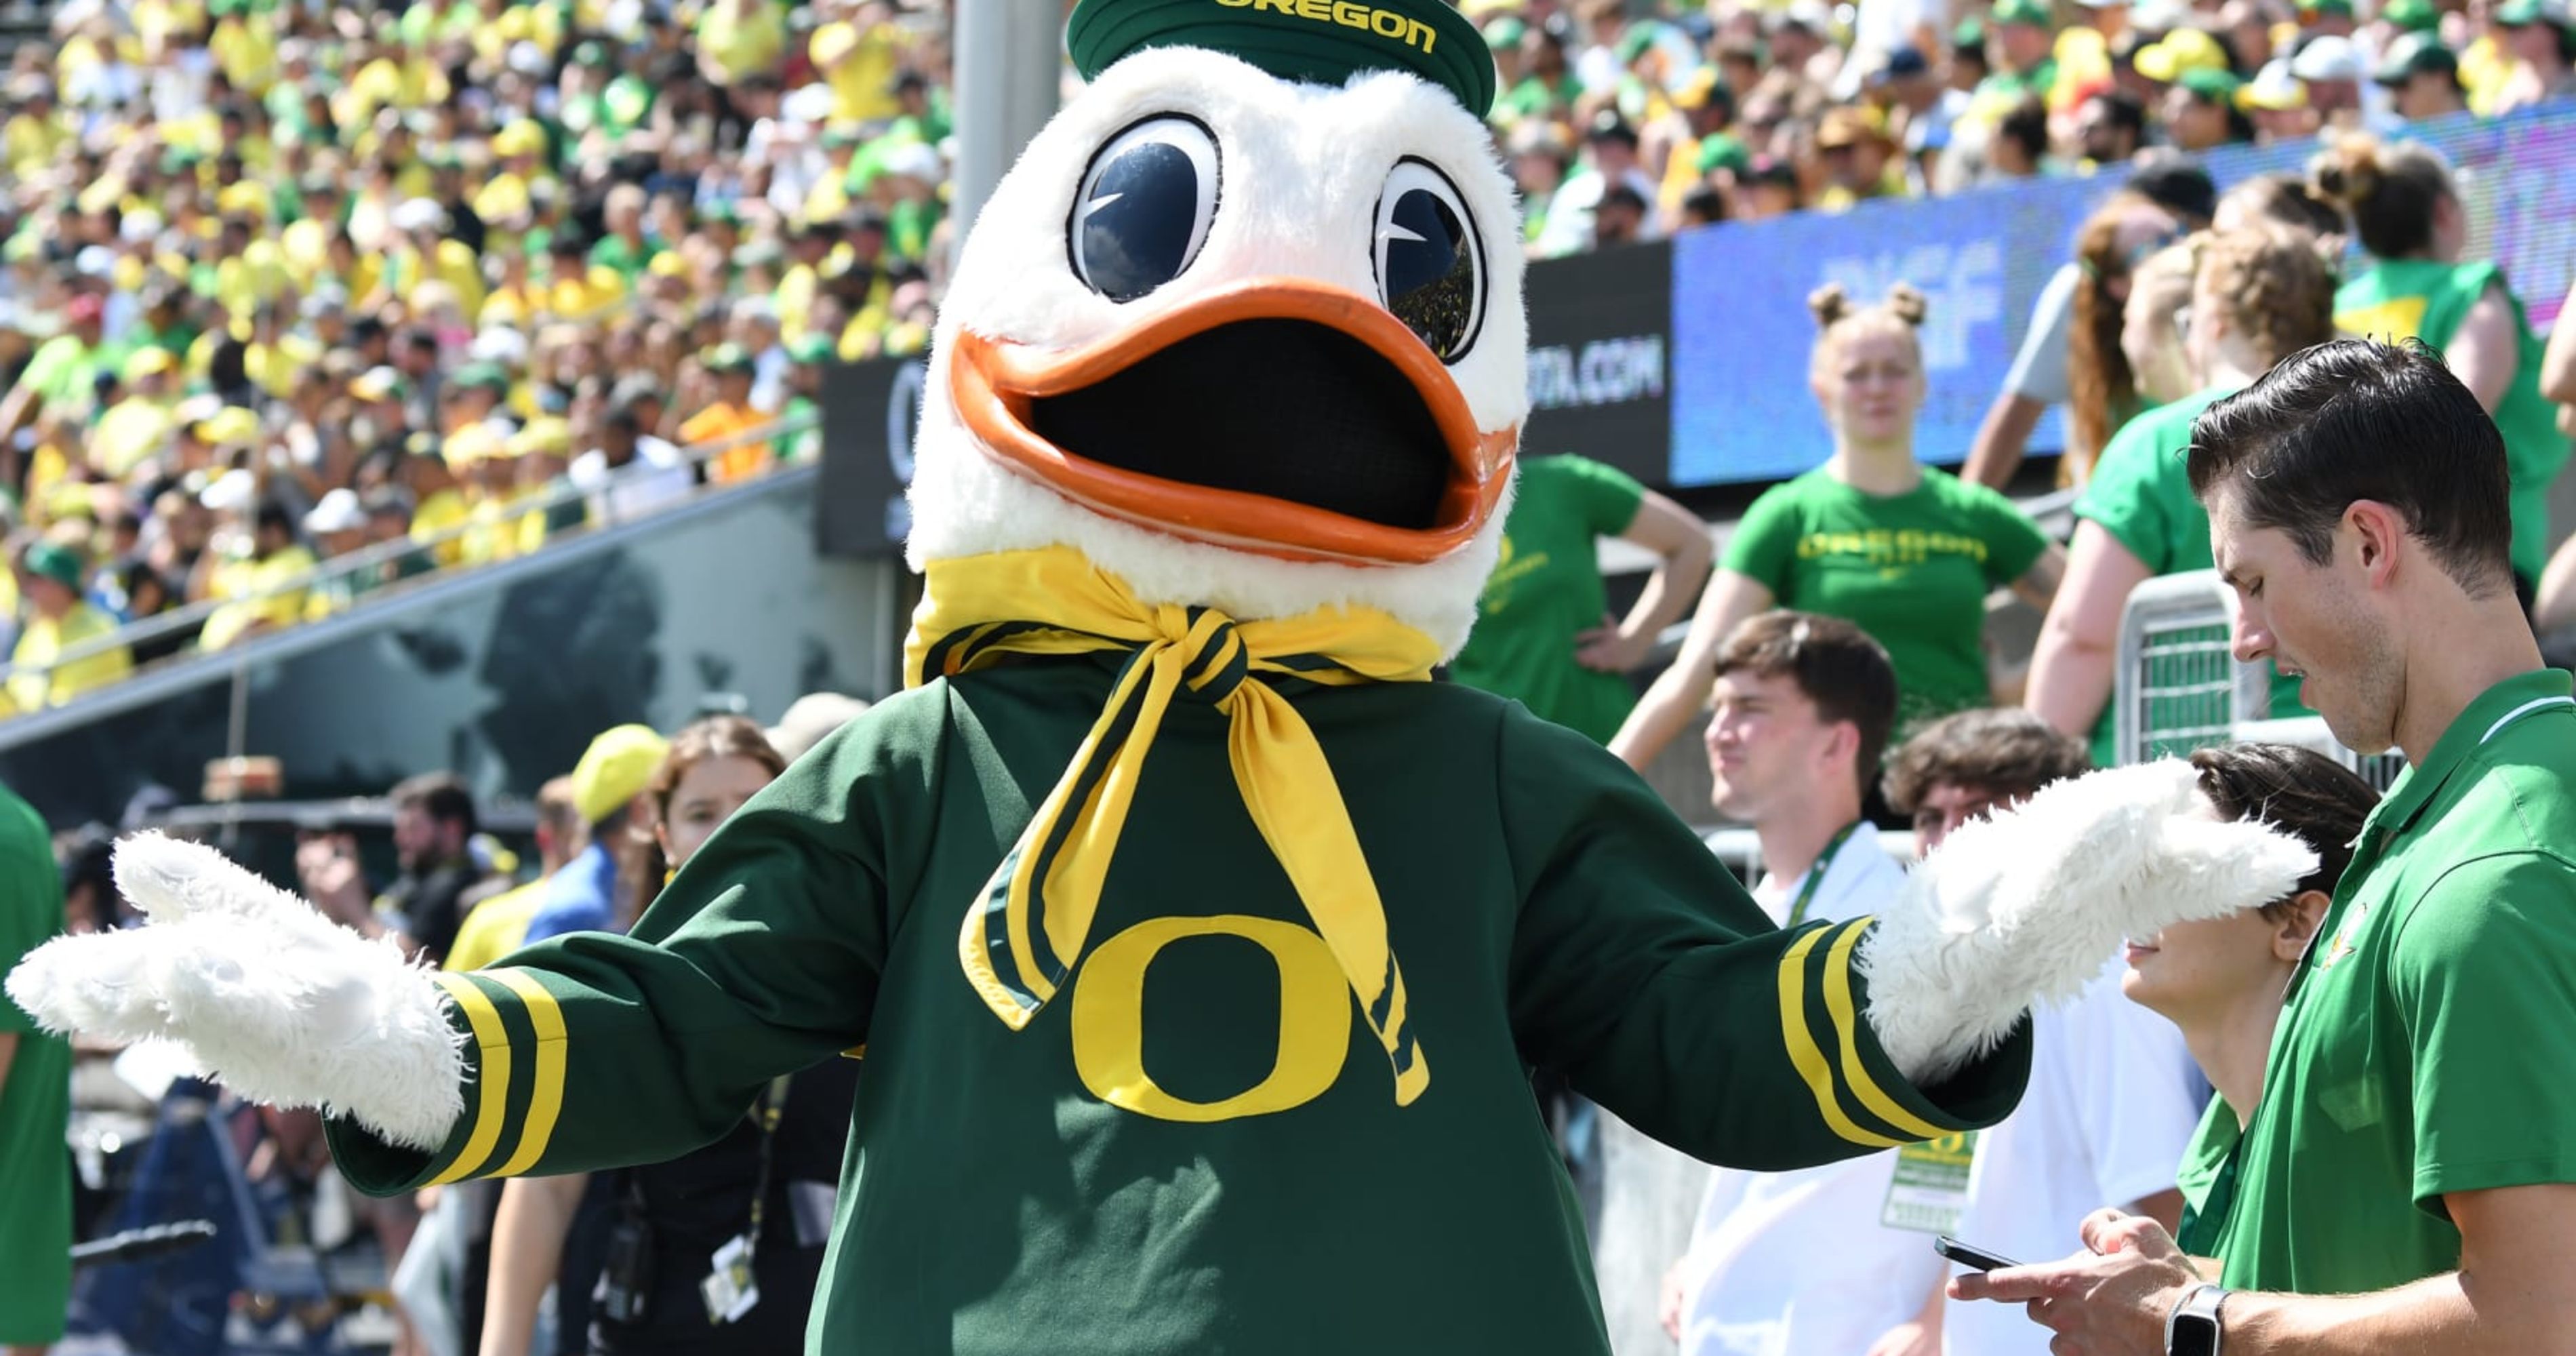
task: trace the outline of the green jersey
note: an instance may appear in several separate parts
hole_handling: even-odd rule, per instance
[[[2541,395],[2537,385],[2544,344],[2532,332],[2522,303],[2505,283],[2500,268],[2492,262],[2447,264],[2430,259],[2387,260],[2337,290],[2334,319],[2338,330],[2391,343],[2414,337],[2438,353],[2446,351],[2471,309],[2491,286],[2502,292],[2510,308],[2519,348],[2516,370],[2493,417],[2504,442],[2511,484],[2512,566],[2528,585],[2536,582],[2547,561],[2550,543],[2547,491],[2570,454],[2569,440],[2557,429],[2557,407]]]
[[[1481,592],[1476,627],[1449,670],[1455,681],[1521,701],[1539,715],[1608,743],[1635,702],[1635,691],[1624,675],[1589,670],[1576,662],[1576,633],[1603,625],[1608,595],[1597,562],[1597,538],[1623,534],[1634,521],[1645,488],[1623,471],[1586,458],[1562,455],[1523,460],[1496,567]]]
[[[1863,920],[1779,932],[1646,785],[1597,745],[1492,696],[1449,683],[1273,684],[1311,727],[1350,811],[1408,987],[1404,1020],[1429,1081],[1401,1106],[1386,1050],[1234,789],[1227,715],[1207,703],[1173,702],[1145,762],[1089,934],[1054,1001],[1007,1027],[960,969],[960,930],[991,878],[1101,712],[1118,668],[1110,655],[1037,658],[927,683],[853,720],[751,801],[690,860],[629,936],[570,933],[447,983],[466,1039],[465,1114],[435,1153],[395,1150],[339,1119],[330,1130],[343,1172],[378,1194],[477,1175],[562,1172],[672,1156],[727,1130],[772,1075],[866,1047],[834,1237],[808,1340],[813,1351],[1059,1352],[1608,1351],[1579,1208],[1528,1090],[1531,1065],[1547,1066],[1639,1128],[1704,1159],[1768,1169],[1830,1161],[1945,1127],[1990,1124],[2011,1106],[2029,1061],[2028,1028],[1927,1095],[1905,1084],[1878,1049],[1850,957]]]
[[[0,1086],[0,1219],[8,1222],[0,1230],[0,1345],[44,1346],[65,1336],[70,1287],[69,1251],[73,1240],[70,1160],[65,1138],[70,1105],[71,1055],[68,1041],[43,1030],[9,998],[0,995],[0,1034],[14,1037],[15,1048]],[[29,952],[64,929],[64,896],[46,824],[24,800],[0,787],[0,945],[0,975],[9,972]]]
[[[2077,518],[2096,523],[2156,576],[2215,569],[2207,513],[2191,492],[2185,459],[2196,417],[2231,391],[2224,387],[2208,389],[2144,413],[2123,426],[2105,448],[2072,511]],[[2095,767],[2115,766],[2115,705],[2106,702],[2092,733],[2092,761]],[[2273,672],[2269,716],[2282,719],[2311,713],[2298,702],[2298,683]],[[2206,721],[2161,719],[2152,696],[2145,720],[2149,729]],[[2188,695],[2176,701],[2195,704],[2206,699]],[[2172,750],[2148,748],[2148,757],[2160,756]]]
[[[1900,685],[1900,731],[1949,713],[1992,705],[1983,647],[1986,598],[1993,588],[2020,578],[2049,545],[2037,526],[2003,495],[1928,467],[1916,488],[1893,497],[1864,494],[1819,469],[1775,486],[1753,502],[1724,550],[1723,566],[1765,585],[1781,607],[1845,618],[1864,629],[1886,649]]]
[[[2309,954],[2298,967],[2272,1042],[2261,1098],[2233,1151],[2234,1119],[2213,1113],[2190,1160],[2217,1164],[2182,1232],[2187,1250],[2222,1258],[2226,1285],[2315,1294],[2370,1292],[2458,1268],[2462,1242],[2443,1202],[2452,1193],[2576,1180],[2576,1044],[2561,1045],[2576,977],[2576,795],[2576,706],[2566,672],[2544,669],[2503,681],[2472,702],[2371,814]]]

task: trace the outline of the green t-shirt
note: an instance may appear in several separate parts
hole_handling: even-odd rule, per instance
[[[2446,351],[2471,309],[2490,286],[2501,290],[2509,303],[2518,343],[2518,365],[2494,416],[2506,450],[2511,485],[2512,567],[2528,583],[2535,583],[2546,564],[2550,543],[2547,491],[2570,454],[2570,443],[2557,427],[2557,406],[2540,395],[2537,379],[2545,345],[2533,334],[2522,304],[2493,262],[2447,264],[2432,260],[2385,260],[2337,290],[2334,320],[2339,330],[2389,342],[2415,337],[2437,352]]]
[[[42,1030],[5,995],[0,995],[0,1034],[15,1034],[17,1046],[0,1092],[0,1228],[0,1345],[42,1346],[64,1337],[70,1287],[71,1183],[66,1139],[72,1059],[67,1041]],[[5,975],[31,950],[64,930],[64,896],[46,824],[23,799],[0,787],[0,917],[0,975]]]
[[[588,256],[588,262],[595,266],[604,266],[618,273],[631,289],[647,269],[652,259],[663,251],[648,237],[641,246],[632,246],[623,238],[612,233],[606,235],[593,245]]]
[[[2224,387],[2207,389],[2140,415],[2123,426],[2109,441],[2072,510],[2076,517],[2097,523],[2157,577],[2215,568],[2207,514],[2191,491],[2185,458],[2196,416],[2231,391]],[[2280,719],[2313,714],[2298,702],[2298,682],[2275,671],[2271,686],[2269,716]],[[2092,761],[2097,768],[2114,765],[2115,704],[2106,702],[2092,733]],[[2149,698],[2148,729],[2207,723],[2183,712],[2162,720],[2154,698]],[[2144,752],[2151,757],[2185,750],[2150,747]],[[2178,701],[2195,704],[2207,699],[2193,696]]]
[[[2442,1202],[2451,1193],[2576,1180],[2576,1042],[2563,1042],[2576,983],[2576,829],[2576,709],[2567,672],[2541,669],[2500,682],[2467,706],[2421,763],[2408,769],[2369,818],[2314,944],[2298,969],[2273,1038],[2261,1098],[2241,1140],[2181,1236],[2188,1251],[2222,1258],[2226,1285],[2313,1294],[2371,1292],[2458,1268],[2462,1241]]]
[[[1927,467],[1918,486],[1904,494],[1881,497],[1858,492],[1820,468],[1774,487],[1755,500],[1724,550],[1723,566],[1769,587],[1778,606],[1844,618],[1863,628],[1887,650],[1900,685],[1899,730],[1955,712],[1993,704],[1983,649],[1986,598],[1992,589],[2022,577],[2049,545],[2037,525],[2001,494]]]
[[[1577,730],[1606,745],[1636,701],[1634,689],[1623,675],[1592,671],[1575,662],[1576,633],[1603,625],[1607,592],[1597,564],[1597,538],[1623,534],[1633,522],[1645,490],[1636,480],[1615,468],[1580,456],[1558,455],[1524,460],[1496,567],[1481,593],[1476,627],[1449,670],[1454,681],[1521,701],[1541,717]]]
[[[1153,739],[1089,929],[1056,995],[1015,1030],[996,1017],[961,971],[959,927],[1100,713],[1117,672],[1111,655],[1014,662],[906,691],[846,725],[749,802],[689,861],[629,935],[568,933],[464,977],[465,1113],[434,1154],[394,1150],[343,1119],[329,1123],[337,1163],[362,1190],[391,1194],[451,1171],[549,1173],[668,1158],[724,1131],[770,1077],[866,1043],[864,1073],[809,1349],[1013,1353],[1546,1352],[1608,1352],[1580,1209],[1528,1090],[1531,1065],[1546,1067],[1648,1134],[1709,1161],[1773,1170],[1867,1152],[1841,1128],[1989,1124],[2008,1110],[2028,1069],[2028,1028],[1942,1084],[1939,1105],[1894,1075],[1867,1020],[1847,922],[1780,931],[1642,780],[1585,738],[1458,683],[1278,684],[1328,759],[1380,897],[1427,1086],[1399,1107],[1389,1059],[1235,789],[1228,716],[1205,700],[1174,700]]]
[[[55,336],[36,348],[17,383],[40,394],[50,411],[77,413],[88,410],[95,397],[93,384],[96,373],[110,369],[117,356],[103,345],[85,345],[76,335],[67,333]]]

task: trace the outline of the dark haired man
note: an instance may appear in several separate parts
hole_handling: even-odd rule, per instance
[[[2576,702],[2567,673],[2545,669],[2512,587],[2507,467],[2500,437],[2473,394],[2423,349],[2346,340],[2306,350],[2198,418],[2188,465],[2195,493],[2210,510],[2215,561],[2238,599],[2233,648],[2240,661],[2274,659],[2345,745],[2364,752],[2402,749],[2411,768],[2372,814],[2283,1008],[2257,1111],[2234,1145],[2205,1140],[2192,1158],[2222,1163],[2202,1211],[2183,1231],[2186,1244],[2220,1258],[2222,1286],[2210,1284],[2161,1226],[2108,1210],[2083,1221],[2088,1256],[1956,1280],[1956,1295],[2026,1302],[2070,1352],[2363,1352],[2532,1352],[2568,1350],[2576,1300],[2563,1260],[2576,1246],[2576,1059],[2559,1039],[2576,984],[2576,804]]]
[[[1754,828],[1765,872],[1752,897],[1778,925],[1853,918],[1883,908],[1903,886],[1903,871],[1861,810],[1895,720],[1898,684],[1883,647],[1847,620],[1793,611],[1771,611],[1746,619],[1720,645],[1707,735],[1714,807],[1726,818]],[[1881,1223],[1897,1155],[1881,1152],[1825,1166],[1776,1173],[1713,1169],[1688,1250],[1665,1284],[1666,1321],[1684,1356],[1789,1356],[1806,1352],[1860,1352],[1880,1333],[1913,1314],[1940,1274],[1926,1238]]]

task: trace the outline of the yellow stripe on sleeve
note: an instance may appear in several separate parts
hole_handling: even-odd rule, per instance
[[[431,976],[465,1016],[479,1050],[478,1077],[480,1088],[472,1129],[465,1144],[449,1167],[425,1185],[444,1185],[476,1176],[497,1143],[505,1115],[512,1056],[496,1005],[464,974],[439,973]]]
[[[538,1162],[548,1145],[560,1113],[566,1074],[567,1034],[558,1001],[535,980],[516,968],[485,971],[485,976],[503,984],[520,997],[538,1042],[535,1054],[533,1088],[515,1153],[493,1176],[510,1177],[526,1172]]]
[[[1851,923],[1831,949],[1825,961],[1824,994],[1828,1012],[1838,1028],[1840,1061],[1844,1079],[1863,1105],[1888,1124],[1921,1140],[1937,1139],[1952,1132],[1927,1123],[1904,1108],[1875,1081],[1860,1058],[1855,1033],[1857,1017],[1851,995],[1850,959],[1857,942],[1874,920],[1866,916]]]
[[[1853,1122],[1838,1104],[1829,1063],[1810,1032],[1805,1018],[1804,969],[1808,955],[1832,929],[1818,929],[1799,939],[1779,962],[1779,992],[1784,1040],[1793,1066],[1810,1088],[1824,1123],[1846,1141],[1875,1148],[1896,1147],[1906,1142],[1867,1131]]]

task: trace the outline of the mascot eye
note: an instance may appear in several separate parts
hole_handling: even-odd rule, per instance
[[[1218,197],[1218,153],[1213,134],[1195,119],[1162,115],[1136,124],[1116,136],[1093,160],[1076,195],[1068,235],[1073,271],[1089,288],[1122,304],[1143,297],[1178,276],[1193,260],[1206,239]]]
[[[1483,269],[1475,221],[1454,185],[1439,171],[1423,161],[1405,160],[1394,167],[1377,206],[1373,244],[1374,269],[1385,305],[1445,362],[1455,363],[1475,345],[1485,299]]]

